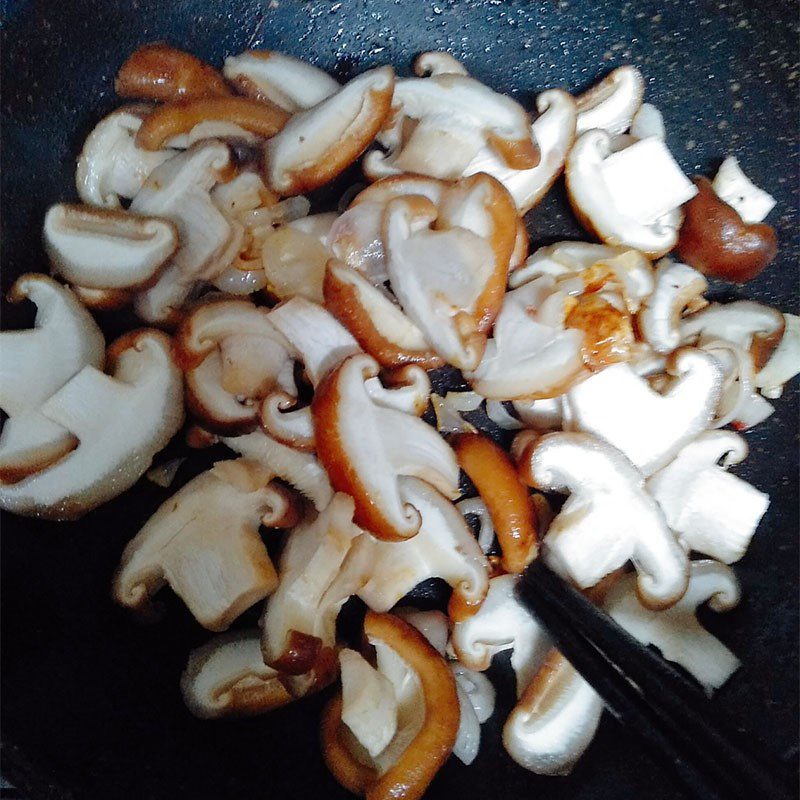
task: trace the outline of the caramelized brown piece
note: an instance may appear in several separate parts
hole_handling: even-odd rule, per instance
[[[773,260],[777,252],[777,238],[774,228],[764,223],[746,224],[736,210],[725,202],[715,193],[709,180],[704,177],[695,177],[694,181],[699,193],[684,207],[685,217],[680,233],[677,248],[680,259],[705,274],[740,283],[753,279]]]
[[[230,90],[219,73],[212,67],[191,54],[172,47],[162,41],[139,47],[122,65],[115,80],[115,90],[120,97],[167,102],[172,100],[231,95]]]
[[[627,360],[630,356],[631,348],[634,343],[634,335],[630,315],[617,309],[598,294],[582,295],[566,317],[565,325],[570,328],[575,328],[584,331],[583,356],[586,366],[593,370],[599,370],[611,364]]]
[[[171,137],[188,132],[197,124],[210,120],[219,120],[233,123],[246,130],[266,138],[270,137],[282,129],[290,117],[288,113],[273,105],[241,97],[201,97],[196,99],[180,100],[160,106],[144,120],[136,136],[136,144],[146,150],[159,150]]]

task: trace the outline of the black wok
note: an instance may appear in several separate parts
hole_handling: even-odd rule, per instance
[[[5,0],[2,27],[2,279],[4,290],[23,271],[48,269],[40,244],[41,219],[49,203],[73,197],[74,158],[92,125],[115,105],[111,79],[123,58],[141,42],[164,38],[218,64],[226,54],[261,45],[308,58],[344,79],[374,64],[389,63],[407,73],[413,55],[425,49],[449,49],[480,79],[528,103],[537,91],[547,86],[585,87],[598,75],[626,61],[638,64],[649,79],[648,98],[665,112],[670,147],[687,172],[709,172],[726,152],[740,156],[751,175],[779,199],[772,217],[782,243],[779,258],[745,291],[749,296],[797,313],[798,240],[796,6],[790,2],[663,0],[657,2],[448,0],[347,0],[343,2],[151,0]],[[131,491],[77,523],[55,524],[5,517],[2,532],[2,771],[30,797],[105,800],[346,797],[322,765],[317,740],[317,718],[326,693],[257,720],[226,723],[201,723],[186,713],[176,687],[188,650],[207,638],[178,603],[168,598],[162,623],[149,627],[134,626],[109,600],[109,581],[123,547],[168,493],[144,480]],[[776,413],[748,437],[753,453],[739,473],[772,495],[772,505],[746,558],[736,567],[747,598],[737,611],[704,618],[708,627],[743,658],[743,666],[715,698],[745,734],[791,764],[797,757],[798,669],[798,594],[797,385],[778,402]],[[483,729],[483,746],[471,769],[451,760],[432,784],[430,797],[675,798],[677,793],[611,719],[604,718],[594,744],[568,779],[534,777],[511,762],[498,742],[502,722],[514,699],[503,664],[492,668],[498,678],[498,713]],[[581,235],[557,191],[529,221],[534,243]],[[29,325],[32,309],[4,308],[4,327]],[[179,474],[183,482],[217,454],[207,453]],[[118,333],[122,322],[104,318],[107,334]],[[719,285],[714,292],[730,296],[739,292]]]

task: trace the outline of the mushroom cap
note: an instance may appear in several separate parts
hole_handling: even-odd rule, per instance
[[[120,197],[127,199],[134,197],[154,169],[174,155],[174,151],[167,150],[151,152],[138,147],[135,142],[135,136],[151,107],[143,105],[124,106],[111,113],[97,124],[85,141],[77,163],[76,176],[76,185],[79,196],[84,203],[110,208],[120,208]]]
[[[491,578],[486,599],[474,615],[463,620],[457,621],[453,628],[450,643],[459,661],[468,668],[480,671],[488,669],[492,659],[498,653],[512,649],[511,664],[515,672],[518,698],[528,685],[552,646],[548,635],[516,597],[515,588],[518,579],[516,575],[505,574]]]
[[[43,235],[46,249],[55,273],[71,283],[90,289],[130,289],[145,286],[154,280],[159,269],[178,247],[177,231],[172,223],[163,219],[142,217],[122,211],[67,204],[57,204],[49,209],[45,217]]]
[[[647,181],[648,191],[659,199],[660,207],[666,210],[652,221],[642,222],[622,210],[619,203],[628,193],[628,188],[618,188],[615,192],[607,183],[603,165],[611,155],[611,137],[606,131],[590,130],[580,135],[567,156],[565,172],[569,199],[575,213],[582,225],[609,245],[632,247],[651,257],[662,256],[676,245],[681,219],[680,205],[693,194],[680,179],[682,175],[674,164],[667,150],[655,139],[645,140],[613,155],[625,169],[620,168],[619,186],[628,187],[627,181],[637,180],[640,195]],[[643,145],[649,149],[660,148],[658,160],[636,149]],[[663,195],[655,195],[653,182],[666,181]],[[644,167],[640,162],[644,157],[648,160]]]
[[[379,538],[391,540],[406,539],[419,531],[421,519],[399,478],[405,476],[422,478],[451,498],[458,495],[458,468],[452,451],[431,426],[408,414],[376,402],[365,382],[378,374],[378,363],[367,355],[355,355],[346,359],[319,384],[312,403],[318,455],[335,489],[351,495],[355,500],[355,522]]]
[[[701,297],[708,288],[708,284],[703,275],[687,265],[664,259],[657,266],[655,286],[651,295],[644,302],[644,306],[638,316],[639,329],[643,337],[656,353],[665,354],[672,352],[685,340],[681,332],[683,312],[691,303]]]
[[[482,172],[491,175],[502,183],[514,199],[519,215],[525,214],[540,202],[563,170],[566,156],[575,139],[576,132],[577,108],[574,100],[568,93],[558,89],[550,89],[539,94],[536,99],[536,105],[539,115],[531,126],[533,137],[540,151],[540,163],[529,169],[514,169],[507,166],[501,158],[486,146],[481,148],[464,170],[464,176]]]
[[[654,609],[671,607],[685,592],[688,578],[688,559],[668,525],[656,502],[644,491],[644,477],[621,452],[599,439],[580,433],[553,433],[542,436],[524,454],[519,467],[523,479],[541,490],[569,493],[569,497],[549,528],[544,541],[544,555],[550,564],[582,588],[590,587],[632,559],[638,572],[637,588],[642,601]]]
[[[180,427],[184,419],[180,372],[171,360],[168,336],[155,331],[141,330],[126,335],[111,348],[115,356],[111,362],[113,377],[88,364],[44,402],[40,409],[41,414],[76,437],[80,443],[75,450],[52,466],[12,485],[0,487],[0,507],[15,513],[54,519],[75,519],[126,490],[149,468],[154,454],[163,448]]]
[[[279,52],[267,50],[248,50],[238,55],[227,57],[224,62],[223,75],[240,93],[257,100],[270,102],[292,114],[317,105],[340,90],[340,84],[324,71],[307,62]]]
[[[604,707],[603,701],[559,651],[551,650],[546,660],[524,692],[503,727],[503,744],[508,753],[520,766],[542,775],[567,775],[593,739]]]
[[[645,645],[655,645],[666,659],[679,664],[697,679],[709,693],[723,685],[740,664],[738,658],[714,636],[702,627],[696,617],[698,607],[705,602],[716,612],[728,611],[738,605],[740,598],[740,587],[735,574],[731,568],[712,560],[698,560],[690,562],[690,577],[686,593],[671,609],[655,612],[643,607],[637,598],[632,576],[623,576],[610,590],[603,605],[608,614],[629,633]]]
[[[706,431],[682,448],[673,461],[649,478],[647,488],[660,505],[670,527],[676,533],[687,550],[700,552],[727,564],[735,562],[743,556],[769,504],[769,495],[759,491],[740,478],[725,471],[729,465],[740,463],[747,456],[747,442],[733,431]]]
[[[265,154],[265,167],[269,185],[281,194],[296,194],[316,188],[328,182],[358,158],[374,138],[389,112],[394,84],[394,73],[390,66],[367,71],[351,81],[337,92],[313,107],[295,114],[281,132],[269,140]]]
[[[223,631],[245,610],[274,591],[277,586],[277,575],[259,534],[260,521],[285,516],[286,495],[268,485],[271,476],[254,463],[240,460],[233,462],[218,462],[212,469],[200,474],[162,504],[126,548],[113,583],[113,596],[118,603],[139,613],[152,613],[152,597],[167,583],[185,603],[197,621],[211,631]],[[209,575],[215,575],[214,581],[207,580]]]
[[[280,682],[278,672],[264,664],[260,643],[260,632],[248,630],[219,635],[201,647],[192,650],[180,681],[180,687],[186,705],[195,716],[204,719],[251,716],[264,713],[289,703],[293,699]]]
[[[602,129],[611,134],[621,134],[629,129],[634,118],[641,106],[644,94],[644,80],[640,72],[636,67],[625,65],[614,70],[597,84],[576,98],[578,115],[577,122],[577,131],[579,135],[591,129]]]
[[[619,450],[645,475],[649,475],[667,464],[682,446],[693,439],[710,425],[719,401],[722,384],[722,371],[716,359],[708,353],[692,348],[681,348],[672,357],[667,369],[676,378],[664,394],[659,394],[627,364],[614,364],[571,388],[565,396],[570,428],[602,438]]]

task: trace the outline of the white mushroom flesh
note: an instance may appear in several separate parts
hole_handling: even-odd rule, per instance
[[[727,156],[720,166],[712,183],[712,187],[717,195],[724,201],[735,209],[746,224],[761,223],[775,206],[777,201],[768,193],[755,185],[745,174],[734,156]]]

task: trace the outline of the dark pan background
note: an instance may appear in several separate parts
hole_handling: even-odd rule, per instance
[[[738,154],[748,174],[779,199],[771,218],[782,242],[778,260],[746,288],[746,295],[798,313],[797,11],[792,2],[612,2],[585,0],[525,2],[423,0],[223,2],[116,0],[9,2],[2,5],[2,279],[4,291],[21,271],[48,269],[40,244],[41,219],[48,204],[73,197],[74,158],[93,123],[115,106],[112,78],[123,58],[140,43],[163,37],[219,65],[223,56],[250,47],[269,47],[310,59],[343,80],[370,66],[389,62],[406,75],[414,54],[443,47],[464,61],[473,75],[529,105],[538,90],[555,85],[580,90],[618,64],[635,62],[648,78],[647,98],[664,111],[670,147],[686,171],[709,173],[726,153]],[[346,797],[321,764],[316,720],[327,693],[257,720],[218,723],[198,722],[185,711],[176,685],[188,651],[208,638],[174,599],[167,597],[164,621],[148,628],[133,624],[108,600],[109,581],[124,545],[169,493],[220,453],[207,453],[179,471],[179,482],[167,491],[146,481],[78,523],[60,525],[7,517],[2,529],[2,680],[3,772],[31,797],[112,800]],[[708,627],[744,659],[744,665],[714,700],[749,738],[791,763],[796,762],[798,705],[798,587],[797,384],[777,404],[774,416],[748,436],[753,454],[738,472],[772,496],[772,503],[747,557],[736,567],[746,595],[742,607],[726,615],[703,614]],[[657,800],[678,797],[670,784],[606,715],[588,753],[568,779],[539,778],[515,766],[499,745],[500,729],[513,699],[505,663],[492,669],[498,680],[498,712],[484,728],[480,756],[469,770],[451,758],[431,787],[429,797],[647,798]],[[528,223],[536,244],[581,235],[557,191]],[[30,325],[32,310],[5,307],[4,327]],[[717,286],[717,296],[729,298],[742,294],[734,287]],[[102,320],[109,335],[119,332],[122,322]],[[158,461],[182,451],[176,442]]]

